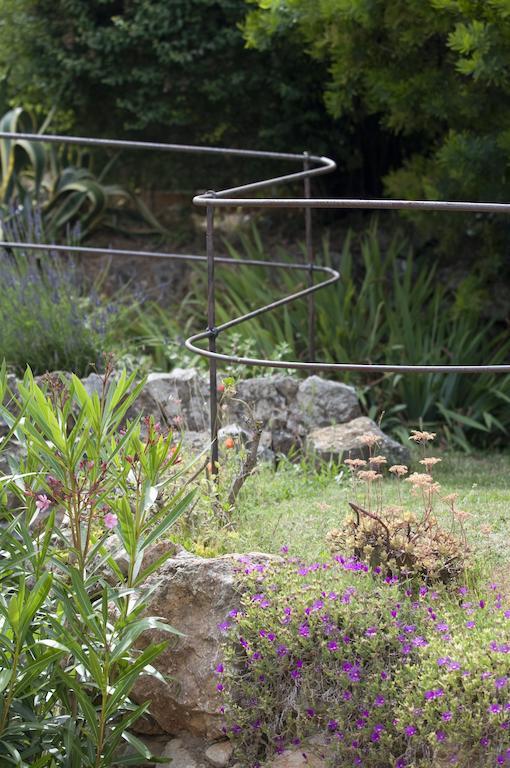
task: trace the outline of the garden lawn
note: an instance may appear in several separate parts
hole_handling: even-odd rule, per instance
[[[235,533],[232,543],[237,551],[257,551],[278,552],[283,545],[289,546],[293,553],[305,557],[307,561],[326,555],[325,535],[330,529],[338,527],[349,508],[347,503],[355,498],[347,469],[325,467],[317,473],[307,463],[295,464],[283,460],[275,472],[269,465],[262,465],[247,482],[239,498],[235,516]],[[441,485],[441,495],[459,493],[457,508],[471,514],[466,526],[469,540],[478,554],[496,567],[507,554],[510,531],[510,454],[498,454],[469,456],[453,453],[443,454],[441,463],[435,468],[434,477]],[[388,477],[382,483],[385,503],[395,506],[399,504],[397,481]],[[403,497],[407,508],[412,509],[413,498],[404,482]],[[438,503],[435,509],[439,519],[449,520],[446,507]],[[491,533],[480,532],[486,526],[493,528]],[[358,491],[357,501],[362,503],[363,497]],[[416,463],[415,471],[423,469]]]

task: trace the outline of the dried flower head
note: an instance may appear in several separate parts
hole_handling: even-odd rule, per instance
[[[358,469],[364,466],[368,463],[364,460],[359,458],[354,458],[356,459],[347,459],[343,462],[352,469]]]
[[[459,520],[461,522],[463,522],[472,517],[471,513],[469,513],[466,511],[460,510],[456,510],[454,513],[455,518]]]
[[[442,459],[437,457],[427,457],[419,461],[420,464],[424,465],[427,470],[427,471],[434,466],[442,461]]]
[[[459,493],[451,493],[445,496],[442,499],[446,504],[453,505],[459,497]]]
[[[369,458],[369,464],[379,465],[387,464],[387,460],[385,456],[380,455]]]
[[[382,479],[382,475],[374,470],[362,470],[358,472],[358,478],[365,481],[369,483],[377,480]]]
[[[365,433],[360,436],[360,440],[361,444],[368,447],[372,447],[380,443],[381,439],[380,437],[373,433]]]
[[[403,476],[409,472],[408,467],[405,465],[393,465],[389,468],[389,472],[397,476]]]
[[[418,473],[414,472],[405,480],[408,482],[414,487],[421,488],[427,488],[431,486],[433,482],[433,479],[431,475],[426,473]]]
[[[434,440],[437,434],[425,431],[412,430],[412,432],[409,438],[411,440],[418,443],[424,443],[429,442]]]
[[[493,531],[493,530],[492,526],[486,524],[479,527],[482,534],[487,535],[491,534]]]

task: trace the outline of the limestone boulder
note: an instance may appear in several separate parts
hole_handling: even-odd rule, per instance
[[[307,447],[318,459],[327,461],[331,460],[339,463],[348,458],[368,458],[369,452],[362,439],[365,434],[374,434],[378,439],[378,444],[374,449],[377,454],[386,456],[388,463],[410,464],[410,452],[407,448],[383,433],[377,424],[367,417],[358,417],[345,424],[337,424],[311,430],[307,438]]]
[[[218,682],[215,670],[222,659],[223,623],[229,620],[229,612],[239,609],[240,599],[238,576],[240,570],[246,568],[245,559],[264,566],[278,558],[260,554],[244,556],[228,555],[210,559],[197,557],[184,551],[166,561],[162,567],[148,579],[147,585],[156,587],[146,608],[147,615],[162,617],[183,634],[172,636],[168,647],[156,661],[155,666],[168,682],[164,683],[151,676],[143,676],[135,685],[132,698],[139,703],[150,700],[150,718],[145,718],[138,726],[139,732],[176,734],[183,731],[212,740],[221,739],[223,723],[221,712],[222,698],[216,687]],[[140,641],[141,648],[170,637],[167,633],[152,630],[144,633]]]
[[[361,415],[360,405],[354,388],[338,382],[323,379],[318,376],[312,376],[307,378],[300,383],[292,410],[293,417],[306,429],[322,427],[349,422]]]
[[[153,416],[155,420],[170,428],[194,432],[201,432],[207,430],[209,421],[209,395],[207,378],[194,368],[186,369],[175,368],[171,373],[152,373],[147,377],[147,381],[136,404],[131,410],[131,415]]]

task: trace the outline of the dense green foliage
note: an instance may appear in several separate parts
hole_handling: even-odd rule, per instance
[[[98,392],[89,395],[76,377],[67,383],[55,375],[46,390],[37,385],[29,370],[15,392],[7,389],[4,367],[0,377],[0,413],[10,433],[2,438],[2,448],[7,448],[14,434],[22,457],[17,475],[1,475],[0,556],[0,765],[21,768],[99,768],[135,763],[150,757],[150,752],[128,729],[147,709],[147,704],[134,705],[129,696],[139,674],[159,675],[151,665],[166,645],[164,640],[139,651],[135,643],[145,629],[156,628],[164,633],[178,632],[162,620],[143,615],[151,592],[145,580],[166,559],[164,554],[148,566],[143,554],[158,537],[163,536],[192,499],[185,486],[175,491],[177,452],[170,433],[164,437],[150,420],[142,430],[139,420],[126,423],[126,413],[141,391],[132,378],[121,374],[114,383],[107,373]],[[131,754],[119,750],[127,742],[132,746]],[[120,557],[127,568],[118,567]]]
[[[306,47],[313,59],[328,64],[328,77],[324,84],[325,101],[333,116],[355,115],[358,121],[365,115],[375,115],[385,128],[406,142],[407,156],[403,164],[386,178],[387,192],[394,196],[434,199],[508,200],[510,195],[509,155],[510,147],[509,121],[510,13],[506,0],[409,0],[328,0],[316,3],[299,0],[254,0],[260,8],[249,15],[245,29],[251,46],[266,49],[274,37],[283,34]],[[484,233],[486,220],[474,217],[451,219],[424,218],[430,233],[447,223],[449,230],[463,231],[470,236]]]
[[[316,295],[316,357],[326,362],[351,361],[384,364],[504,364],[510,353],[510,337],[489,320],[479,323],[487,302],[481,284],[472,275],[452,288],[445,282],[439,264],[416,259],[407,241],[398,234],[387,245],[375,227],[360,237],[348,233],[340,255],[332,255],[327,240],[318,261],[340,267],[341,281]],[[510,377],[493,374],[474,376],[458,374],[387,375],[360,378],[346,373],[341,379],[358,385],[367,413],[377,420],[383,411],[384,428],[401,434],[403,425],[425,424],[440,431],[450,441],[467,450],[470,444],[484,446],[506,441],[510,423]],[[218,291],[217,318],[219,324],[303,286],[295,272],[242,266],[242,258],[264,259],[268,256],[256,229],[251,235],[243,235],[239,249],[226,242],[229,255],[239,259],[239,266],[217,268]],[[255,319],[219,337],[219,349],[237,354],[287,360],[306,360],[308,348],[308,307],[305,299]],[[192,272],[191,291],[175,316],[143,307],[137,339],[162,367],[201,364],[177,344],[185,329],[203,329],[203,303],[206,291],[204,270],[198,268]],[[241,377],[262,371],[238,367],[233,373]],[[273,258],[285,261],[289,254],[277,247]]]
[[[116,0],[41,0],[2,0],[0,27],[0,77],[3,84],[1,98],[7,103],[22,103],[34,112],[54,111],[54,124],[92,134],[133,133],[151,138],[289,149],[308,148],[335,156],[344,170],[341,189],[380,195],[384,178],[387,195],[416,198],[506,200],[510,195],[508,86],[510,15],[502,0],[411,0],[330,0],[317,3],[300,0],[136,0],[125,4]],[[500,218],[452,215],[412,216],[427,240],[435,240],[445,253],[461,241],[491,254],[490,271],[494,272],[508,240]],[[218,171],[218,166],[206,162],[192,178],[195,186]],[[177,160],[173,160],[164,183],[170,184],[171,174],[191,180]],[[154,178],[158,165],[139,164],[136,172]]]
[[[99,227],[119,229],[134,220],[138,226],[135,234],[152,234],[163,231],[161,226],[138,197],[119,185],[105,183],[105,179],[118,158],[115,154],[103,166],[99,175],[95,175],[91,167],[90,153],[79,147],[66,145],[58,147],[44,142],[5,138],[0,140],[0,215],[8,221],[23,210],[26,217],[40,215],[47,240],[63,240],[72,229],[74,242],[84,239]],[[32,133],[39,132],[25,112],[17,107],[5,113],[0,120],[0,131],[7,133],[27,132]],[[145,227],[140,227],[140,218],[144,223]]]
[[[283,42],[268,54],[245,51],[240,24],[245,14],[245,0],[136,0],[127,4],[113,0],[21,0],[3,0],[0,27],[0,71],[4,76],[8,96],[31,107],[47,109],[57,106],[62,119],[67,115],[81,130],[94,134],[117,134],[122,130],[144,131],[161,139],[201,142],[299,145],[307,136],[321,131],[321,121],[328,123],[320,98],[318,73],[309,67],[302,53]]]

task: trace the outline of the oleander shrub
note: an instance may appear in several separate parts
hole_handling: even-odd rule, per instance
[[[100,391],[88,394],[78,378],[51,377],[46,388],[38,385],[29,370],[15,392],[8,391],[5,365],[0,374],[0,412],[8,430],[0,446],[7,449],[14,435],[22,458],[13,474],[0,476],[0,679],[0,765],[27,768],[96,768],[139,763],[150,758],[150,752],[129,729],[148,709],[148,702],[135,704],[129,696],[139,675],[160,676],[151,664],[166,646],[164,640],[139,651],[135,642],[146,629],[156,628],[165,634],[179,632],[163,620],[144,614],[151,594],[145,580],[165,561],[166,554],[149,563],[143,557],[149,547],[166,533],[193,498],[184,483],[177,487],[179,452],[171,434],[163,435],[154,422],[126,421],[126,414],[141,390],[132,377],[121,374],[114,380],[107,370]]]
[[[485,768],[510,761],[510,682],[509,669],[510,605],[496,584],[478,589],[461,586],[450,591],[408,584],[352,558],[340,557],[308,564],[287,555],[280,563],[263,566],[244,558],[240,576],[245,589],[240,608],[222,627],[226,633],[226,662],[218,667],[218,688],[225,696],[226,732],[235,743],[242,766],[259,766],[266,758],[290,748],[306,751],[311,740],[316,741],[330,766],[351,765],[367,768],[425,768],[431,765]]]

